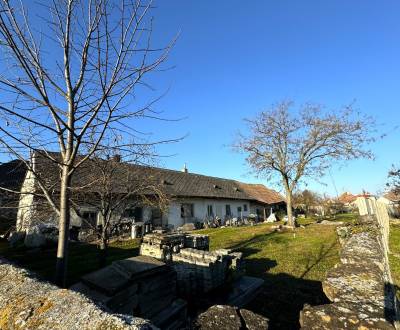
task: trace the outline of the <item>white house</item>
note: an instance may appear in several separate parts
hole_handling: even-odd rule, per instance
[[[127,185],[133,180],[138,183],[150,179],[168,198],[168,206],[162,210],[154,206],[138,205],[137,203],[127,204],[120,211],[120,215],[141,222],[150,222],[156,227],[178,227],[186,223],[199,222],[218,217],[222,220],[235,217],[246,217],[253,214],[261,218],[267,217],[274,209],[285,207],[285,200],[280,194],[260,184],[248,184],[234,180],[189,173],[186,168],[182,171],[178,171],[153,167],[135,165],[119,162],[117,167],[118,174],[115,178],[115,187],[113,186],[113,193],[122,193]],[[36,198],[34,192],[40,190],[31,172],[27,171],[21,190],[25,193],[21,195],[17,220],[17,230],[23,230],[36,221],[33,216],[40,206],[46,204],[45,200]],[[71,217],[71,226],[84,227],[85,223],[98,224],[100,214],[95,202],[87,203],[87,198],[77,198],[78,206],[74,208]],[[39,153],[35,155],[33,160],[36,171],[48,185],[52,186],[52,190],[57,196],[57,181],[59,173],[58,166]],[[84,185],[85,181],[85,167],[81,167],[74,173],[73,186]],[[96,200],[97,193],[104,188],[98,183],[97,185],[89,185],[84,194],[90,195],[91,200]],[[57,218],[51,211],[41,212],[39,222],[47,221],[56,222]],[[127,179],[127,171],[135,174]],[[152,191],[144,192],[151,197]],[[90,168],[91,176],[95,169]],[[132,202],[136,197],[131,195]],[[42,214],[46,214],[45,219]]]

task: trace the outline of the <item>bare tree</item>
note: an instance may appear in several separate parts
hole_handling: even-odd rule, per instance
[[[293,194],[293,203],[294,207],[303,209],[306,215],[307,217],[314,206],[315,208],[321,202],[321,198],[317,193],[307,189],[304,189],[306,190],[295,192]]]
[[[76,213],[80,215],[80,207],[87,204],[99,213],[99,223],[95,222],[86,224],[97,237],[99,244],[99,260],[100,266],[105,266],[108,243],[111,237],[115,238],[121,234],[120,229],[121,225],[127,225],[126,220],[132,221],[132,214],[126,214],[126,211],[131,211],[137,207],[150,207],[162,210],[166,209],[169,200],[163,190],[162,184],[159,179],[152,174],[148,165],[157,154],[149,151],[149,144],[132,144],[130,153],[120,154],[120,149],[115,149],[111,145],[96,152],[79,171],[80,180],[85,186],[74,187],[72,201]]]
[[[350,106],[334,111],[324,112],[322,106],[309,104],[302,107],[298,111],[294,111],[292,102],[286,101],[274,106],[270,109],[261,113],[253,119],[245,119],[248,126],[248,132],[244,134],[239,133],[239,137],[234,147],[247,155],[246,159],[251,168],[259,175],[265,176],[270,179],[275,178],[279,179],[283,186],[286,194],[287,212],[290,226],[294,226],[292,215],[292,195],[298,184],[302,179],[309,177],[317,179],[321,178],[333,162],[348,160],[364,157],[371,158],[373,154],[366,148],[368,144],[373,141],[374,121],[370,118],[359,114]]]
[[[400,194],[400,169],[395,167],[396,166],[392,166],[392,167],[388,174],[389,180],[389,181],[387,184],[388,187],[396,194]]]
[[[34,177],[47,201],[59,217],[59,236],[57,254],[56,281],[57,285],[65,285],[67,252],[70,221],[70,188],[73,174],[101,145],[102,139],[108,135],[109,130],[119,131],[122,137],[138,134],[132,120],[139,118],[159,118],[152,108],[154,100],[146,104],[136,102],[135,95],[143,88],[150,87],[144,79],[148,74],[157,70],[166,59],[173,42],[161,49],[151,46],[152,32],[151,1],[129,0],[63,0],[41,1],[35,5],[40,7],[41,25],[34,24],[21,1],[0,0],[0,52],[2,67],[0,75],[0,86],[4,102],[0,107],[0,143],[2,150],[23,161]],[[43,178],[28,160],[31,153],[38,150],[59,167],[60,196],[56,201],[43,182]],[[58,151],[61,157],[56,157],[46,150]],[[82,149],[89,150],[84,157],[78,157]],[[124,149],[123,139],[114,146]]]

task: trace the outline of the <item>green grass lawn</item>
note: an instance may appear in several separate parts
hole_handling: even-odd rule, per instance
[[[33,271],[43,278],[50,281],[54,280],[56,259],[56,246],[51,246],[37,250],[29,250],[22,246],[17,248],[11,249],[6,240],[0,240],[0,255]],[[92,244],[74,243],[70,243],[68,258],[68,286],[78,281],[81,276],[88,273],[99,269],[98,250],[96,245]],[[138,255],[140,240],[118,241],[110,244],[107,257],[107,265],[113,261]]]
[[[400,289],[399,291],[400,285],[400,224],[396,224],[392,223],[390,227],[389,250],[390,250],[389,257],[392,278],[397,290],[397,296],[400,300]]]
[[[339,262],[339,245],[335,231],[335,226],[316,224],[314,218],[308,218],[298,220],[306,228],[297,228],[294,233],[290,231],[284,232],[271,232],[271,224],[263,224],[251,227],[245,227],[201,230],[197,232],[208,234],[210,238],[211,250],[221,248],[230,248],[245,253],[247,273],[249,275],[263,278],[265,282],[263,291],[248,308],[269,318],[273,329],[292,329],[298,327],[299,313],[305,303],[315,305],[329,302],[322,291],[321,281],[325,278],[326,272]],[[335,221],[351,222],[355,219],[355,215],[351,214],[336,215]]]

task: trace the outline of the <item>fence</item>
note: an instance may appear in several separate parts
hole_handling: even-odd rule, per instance
[[[389,242],[390,222],[389,211],[388,213],[387,205],[378,201],[375,197],[358,197],[356,201],[360,216],[367,215],[375,215],[379,225],[381,231],[382,237],[382,242],[386,251],[389,252]]]

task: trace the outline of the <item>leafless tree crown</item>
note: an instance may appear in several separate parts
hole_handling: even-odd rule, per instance
[[[270,109],[261,113],[253,119],[245,119],[249,129],[244,133],[240,133],[234,147],[248,155],[246,160],[254,171],[269,178],[285,176],[292,188],[304,177],[320,178],[334,161],[348,160],[362,157],[371,158],[372,154],[367,145],[374,140],[371,134],[374,130],[374,122],[372,118],[361,116],[350,106],[336,111],[326,112],[321,105],[307,104],[297,112],[292,101],[285,101],[274,106]]]
[[[87,157],[101,144],[102,137],[110,132],[126,137],[117,141],[123,149],[127,137],[137,132],[131,123],[132,119],[139,117],[157,117],[156,113],[152,111],[152,101],[139,107],[135,106],[135,90],[141,86],[146,87],[145,76],[159,67],[165,60],[171,47],[172,43],[163,48],[156,48],[151,45],[152,25],[152,18],[149,14],[152,8],[152,2],[122,0],[118,1],[94,0],[87,1],[71,0],[56,0],[38,2],[43,8],[40,21],[44,26],[33,26],[31,19],[22,4],[12,1],[2,0],[0,6],[0,36],[2,69],[0,73],[0,85],[3,102],[0,109],[2,119],[0,141],[5,150],[19,156],[25,152],[25,160],[29,149],[60,150],[65,162],[72,161],[80,149],[82,144],[92,144]],[[71,171],[79,165],[73,164]]]

